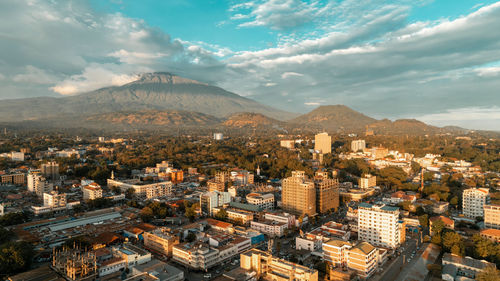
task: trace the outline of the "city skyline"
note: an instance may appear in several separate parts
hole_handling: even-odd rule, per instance
[[[376,118],[414,118],[436,126],[455,125],[473,129],[499,130],[500,116],[500,98],[496,91],[500,85],[500,32],[496,27],[500,20],[500,2],[483,1],[479,4],[466,1],[328,1],[272,0],[244,1],[88,1],[3,1],[0,5],[2,45],[0,59],[0,100],[41,96],[64,96],[77,94],[103,87],[131,82],[142,72],[165,71],[218,86],[238,94],[287,111],[305,113],[320,105],[344,104]]]

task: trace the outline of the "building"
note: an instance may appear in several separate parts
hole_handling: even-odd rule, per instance
[[[94,182],[95,183],[92,183],[83,187],[83,199],[86,200],[93,200],[104,197],[103,196],[103,193],[102,189],[100,185]]]
[[[211,192],[206,192],[201,195],[200,198],[200,206],[202,213],[209,215],[213,215],[214,214],[213,209],[219,207],[220,207],[231,202],[231,195],[229,192],[209,191]]]
[[[259,221],[251,221],[249,226],[253,229],[258,231],[271,237],[282,237],[285,233],[286,228],[287,230],[287,225],[286,223],[268,220],[263,220]]]
[[[465,217],[471,218],[484,217],[484,205],[489,203],[490,198],[489,193],[489,188],[471,188],[463,191],[463,213]]]
[[[272,280],[283,281],[287,280],[304,281],[318,281],[318,271],[301,265],[277,258],[263,251],[252,249],[240,255],[240,267],[245,270],[256,272],[257,280],[263,279],[264,280]]]
[[[363,189],[367,189],[373,187],[374,187],[377,185],[376,180],[376,176],[371,175],[369,174],[365,174],[367,175],[363,175],[359,180],[359,188]]]
[[[360,203],[358,207],[358,238],[363,241],[368,242],[374,245],[393,249],[399,246],[400,241],[399,208],[385,205],[373,205],[365,203]]]
[[[23,161],[25,160],[25,156],[23,152],[17,152],[13,151],[9,154],[11,154],[10,157],[12,161]]]
[[[323,260],[334,267],[347,268],[356,272],[361,278],[365,279],[371,276],[377,268],[379,260],[379,249],[366,242],[361,242],[356,245],[354,245],[346,241],[336,239],[332,239],[323,245]]]
[[[44,206],[49,207],[55,208],[60,207],[65,207],[67,203],[66,194],[67,193],[59,193],[56,191],[52,191],[48,193],[44,193],[43,196]]]
[[[366,147],[366,145],[365,140],[353,140],[351,143],[351,150],[354,152],[363,151]]]
[[[307,179],[304,171],[293,171],[292,176],[283,180],[282,185],[282,209],[288,212],[299,215],[316,215],[316,194],[314,182]]]
[[[269,209],[274,209],[274,195],[271,193],[263,194],[255,193],[251,193],[246,196],[247,203],[253,205],[259,206],[260,208],[264,210]]]
[[[324,154],[331,153],[332,139],[325,131],[324,133],[316,134],[315,137],[315,146],[314,150],[320,152],[318,153]]]
[[[126,263],[126,267],[132,267],[149,262],[152,258],[151,254],[147,251],[129,243],[121,244],[121,247],[113,248],[113,254],[118,257],[121,257]]]
[[[166,263],[156,259],[152,259],[152,260],[146,263],[133,267],[131,272],[133,276],[134,280],[140,280],[144,281],[148,280],[163,281],[180,281],[184,280],[184,272],[177,268]]]
[[[147,196],[147,190],[153,188],[162,188],[163,190],[171,188],[172,183],[171,181],[167,181],[151,183],[142,183],[139,179],[135,179],[120,181],[112,178],[107,180],[107,186],[110,188],[116,187],[120,188],[121,192],[125,193],[129,189],[133,189],[135,195],[140,196]]]
[[[155,253],[158,253],[170,257],[172,256],[172,252],[173,246],[179,244],[179,237],[170,233],[167,228],[160,228],[147,232],[143,233],[144,242],[144,246]]]
[[[296,223],[297,223],[294,215],[286,213],[271,212],[268,212],[264,213],[264,219],[273,221],[280,222],[287,224],[287,227],[290,228],[297,226]]]
[[[441,220],[443,223],[445,228],[452,230],[454,230],[455,223],[454,220],[444,216],[434,216],[429,219],[429,223],[430,233],[431,237],[434,234],[432,230],[432,227],[435,222],[439,220]]]
[[[293,149],[295,146],[295,141],[293,140],[281,140],[280,142],[280,146],[288,149]]]
[[[54,180],[59,178],[59,165],[57,162],[51,161],[53,162],[43,163],[41,166],[41,172],[44,177]]]
[[[25,185],[26,181],[26,175],[23,173],[10,173],[8,174],[0,174],[0,184],[8,184],[21,185]]]
[[[328,179],[328,172],[317,172],[314,180],[314,184],[316,196],[316,211],[319,213],[325,213],[331,210],[337,211],[339,204],[339,184],[338,179]]]
[[[216,140],[223,140],[223,134],[221,133],[214,133],[213,137],[215,141]]]
[[[482,229],[480,233],[481,237],[488,239],[494,242],[499,243],[500,241],[500,229]]]
[[[494,204],[486,204],[488,205],[484,205],[484,220],[485,228],[500,229],[500,205]]]
[[[47,181],[41,174],[37,172],[32,172],[34,173],[29,173],[27,177],[27,181],[28,191],[36,194],[37,196],[42,197],[44,193],[52,192],[53,188],[53,184]]]
[[[171,181],[163,182],[163,184],[161,185],[149,186],[146,190],[146,198],[149,199],[162,198],[167,197],[172,195],[172,189],[173,185]]]
[[[296,238],[296,250],[304,249],[310,251],[316,251],[321,252],[323,244],[324,243],[333,239],[339,239],[347,242],[350,237],[350,232],[347,225],[345,225],[332,221],[330,221],[317,228],[314,229],[304,235],[298,236]]]
[[[442,279],[446,281],[463,280],[468,280],[475,279],[477,274],[487,267],[494,267],[496,268],[495,264],[482,260],[477,260],[470,257],[462,257],[454,255],[449,253],[444,253],[442,260]],[[464,279],[469,278],[471,279]]]
[[[226,211],[227,215],[227,219],[233,222],[240,224],[247,225],[253,220],[254,214],[255,213],[239,209],[233,208],[226,208],[228,209],[224,209]],[[212,209],[212,215],[216,215],[219,211],[223,210],[223,208],[221,207],[217,207]]]
[[[233,181],[233,185],[240,186],[242,186],[250,184],[254,184],[254,177],[253,173],[250,172],[245,170],[240,170],[236,171],[231,171],[230,175],[230,179]]]

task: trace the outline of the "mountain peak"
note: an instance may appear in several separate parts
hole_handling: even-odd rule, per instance
[[[153,83],[174,84],[196,84],[207,85],[198,81],[186,78],[180,77],[168,72],[154,72],[152,73],[144,73],[140,75],[138,80],[137,80],[131,83],[136,84],[149,84]]]

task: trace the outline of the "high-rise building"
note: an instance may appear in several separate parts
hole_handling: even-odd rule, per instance
[[[496,204],[487,204],[485,205],[484,206],[484,220],[485,228],[500,229],[500,205]]]
[[[103,196],[103,192],[102,189],[100,185],[94,182],[90,184],[83,187],[83,199],[86,200],[93,200],[104,197]]]
[[[316,214],[316,198],[315,185],[313,181],[307,179],[304,171],[293,171],[292,176],[287,178],[283,180],[282,185],[282,209],[288,212],[299,215],[312,215]]]
[[[210,191],[212,192],[207,192],[202,194],[200,197],[200,206],[202,213],[208,214],[209,215],[213,215],[213,209],[222,206],[231,202],[231,194],[228,192]]]
[[[366,148],[366,145],[365,140],[353,140],[351,143],[351,149],[353,152],[362,151]]]
[[[366,174],[359,178],[359,188],[364,189],[365,189],[377,186],[376,180],[376,176],[374,176],[370,174]]]
[[[331,153],[331,149],[332,141],[331,136],[329,136],[325,131],[324,133],[316,134],[315,137],[315,150],[321,152],[319,153],[324,154]]]
[[[316,211],[320,213],[325,213],[332,209],[336,211],[339,206],[339,183],[337,179],[330,179],[327,172],[317,172],[314,179],[314,183],[316,195]]]
[[[365,203],[360,203],[358,207],[358,236],[359,240],[368,242],[376,246],[380,246],[390,248],[395,248],[399,246],[400,242],[399,208],[383,205],[373,205]]]
[[[52,179],[54,180],[59,178],[59,165],[58,163],[53,161],[54,162],[43,163],[41,166],[41,173],[47,178]]]
[[[471,188],[463,191],[463,215],[469,218],[484,217],[484,205],[489,203],[490,199],[489,192],[489,188]]]
[[[38,172],[30,172],[27,177],[27,181],[28,191],[36,194],[37,196],[42,197],[44,193],[52,192],[53,188],[53,184],[49,182]]]

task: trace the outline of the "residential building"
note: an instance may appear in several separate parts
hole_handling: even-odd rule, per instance
[[[200,206],[202,213],[209,215],[213,215],[213,209],[222,206],[231,202],[231,194],[228,192],[210,191],[212,192],[207,192],[203,193],[200,197]]]
[[[463,205],[462,207],[464,216],[471,218],[484,217],[484,205],[489,203],[490,199],[489,192],[489,188],[471,188],[463,191]]]
[[[126,262],[126,267],[131,267],[149,262],[152,258],[151,253],[143,249],[129,243],[121,244],[121,247],[113,248],[113,252],[115,256],[120,257]]]
[[[83,199],[86,200],[93,200],[104,197],[103,196],[103,193],[102,189],[100,185],[94,182],[95,183],[92,183],[83,187]]]
[[[477,260],[470,257],[462,257],[454,255],[449,253],[444,253],[442,260],[442,279],[446,281],[463,280],[468,280],[475,279],[477,274],[487,267],[491,266],[496,268],[496,265],[483,260]],[[469,278],[471,279],[464,279]]]
[[[107,180],[107,185],[109,188],[118,187],[124,193],[129,189],[133,189],[135,195],[140,196],[147,196],[147,190],[151,188],[160,188],[168,190],[172,185],[171,181],[158,182],[152,183],[144,183],[137,179],[124,180],[122,181],[111,178]]]
[[[149,232],[144,232],[143,234],[144,242],[144,246],[153,252],[161,254],[171,258],[173,246],[179,244],[179,237],[170,233],[167,228],[158,228]]]
[[[316,197],[316,211],[320,213],[325,213],[331,210],[337,211],[339,204],[339,184],[338,179],[330,179],[327,172],[317,172],[315,177],[314,182]]]
[[[379,250],[377,248],[366,242],[361,242],[348,250],[347,256],[347,267],[352,270],[356,271],[358,275],[362,278],[367,278],[371,276],[375,271],[378,265],[378,254]]]
[[[59,178],[59,165],[57,162],[51,161],[53,162],[43,163],[41,166],[41,174],[47,178],[52,179],[54,180]]]
[[[149,186],[146,190],[146,198],[149,199],[162,198],[167,197],[172,195],[172,189],[173,185],[171,181],[163,182],[163,184],[161,185]]]
[[[351,143],[351,150],[354,152],[362,151],[366,148],[366,144],[365,140],[353,140]]]
[[[484,206],[484,220],[485,228],[500,229],[500,205],[496,204],[487,204],[485,205]]]
[[[373,187],[374,187],[377,185],[376,180],[376,176],[374,176],[370,174],[364,174],[359,180],[359,188],[363,189],[367,189]]]
[[[295,146],[295,141],[293,140],[281,140],[280,142],[280,146],[288,149],[293,149]]]
[[[185,280],[184,275],[184,271],[177,268],[166,263],[156,259],[152,259],[152,260],[146,263],[138,265],[133,267],[131,272],[133,280],[141,280],[146,281],[150,280],[161,281],[181,281]]]
[[[23,161],[25,160],[25,156],[23,152],[17,152],[13,151],[9,154],[11,154],[10,157],[12,161]]]
[[[217,141],[223,140],[223,134],[221,133],[214,133],[213,137],[214,139],[215,140],[219,140]]]
[[[37,196],[42,197],[44,193],[52,192],[53,188],[53,184],[47,181],[41,174],[37,172],[32,172],[34,173],[29,173],[27,177],[27,181],[28,191],[36,194]]]
[[[287,213],[273,212],[267,212],[265,213],[264,214],[264,219],[279,222],[285,223],[289,229],[290,228],[295,227],[297,222],[295,216],[291,214]]]
[[[228,219],[233,222],[245,225],[247,225],[253,220],[254,214],[251,212],[239,209],[233,208],[227,208],[225,210],[227,214],[227,219]],[[215,215],[224,208],[221,207],[216,207],[212,209],[212,215]]]
[[[350,232],[347,225],[345,225],[332,221],[330,221],[317,228],[314,229],[304,235],[298,236],[296,238],[296,250],[305,249],[311,251],[321,251],[324,243],[332,239],[339,239],[347,242],[350,237]]]
[[[67,203],[66,196],[67,198],[66,193],[59,193],[56,191],[52,191],[48,193],[44,193],[43,196],[44,206],[55,208],[60,207],[65,207]]]
[[[0,174],[0,184],[8,184],[21,185],[25,185],[26,181],[26,175],[23,173],[9,173],[7,174]]]
[[[331,136],[327,135],[329,134],[325,132],[324,133],[316,134],[315,137],[315,146],[314,150],[320,152],[318,153],[324,154],[331,153],[332,140]]]
[[[240,267],[245,270],[256,272],[256,279],[286,281],[284,280],[307,281],[318,281],[318,271],[314,269],[274,257],[266,252],[254,249],[252,249],[240,255]]]
[[[233,185],[240,186],[242,186],[255,183],[254,182],[254,174],[248,171],[244,170],[239,170],[235,171],[231,171],[230,175],[230,179],[233,181]]]
[[[348,255],[349,249],[351,249],[353,245],[347,241],[336,239],[332,239],[322,244],[323,255],[323,259],[330,264],[336,267],[347,267]]]
[[[373,205],[365,203],[360,203],[358,207],[358,238],[363,241],[368,242],[376,246],[391,248],[393,249],[399,246],[400,242],[399,207],[393,207],[382,204],[383,205]]]
[[[260,208],[264,210],[269,209],[274,209],[274,195],[271,193],[263,194],[255,193],[251,193],[246,196],[247,203],[253,205],[259,206]]]
[[[429,219],[429,224],[430,234],[431,236],[434,235],[433,230],[433,225],[436,221],[441,220],[443,223],[445,228],[452,230],[454,230],[455,223],[454,220],[444,216],[434,216]]]
[[[488,239],[494,242],[499,243],[500,241],[500,229],[482,229],[480,233],[481,237]]]
[[[287,224],[280,222],[273,221],[267,220],[262,220],[260,221],[252,221],[250,222],[250,226],[251,228],[267,235],[271,237],[282,237],[285,233],[286,228],[287,230]]]
[[[288,212],[299,215],[312,215],[316,214],[316,197],[315,186],[313,181],[307,179],[304,171],[293,171],[292,176],[287,178],[282,181],[282,209]]]

